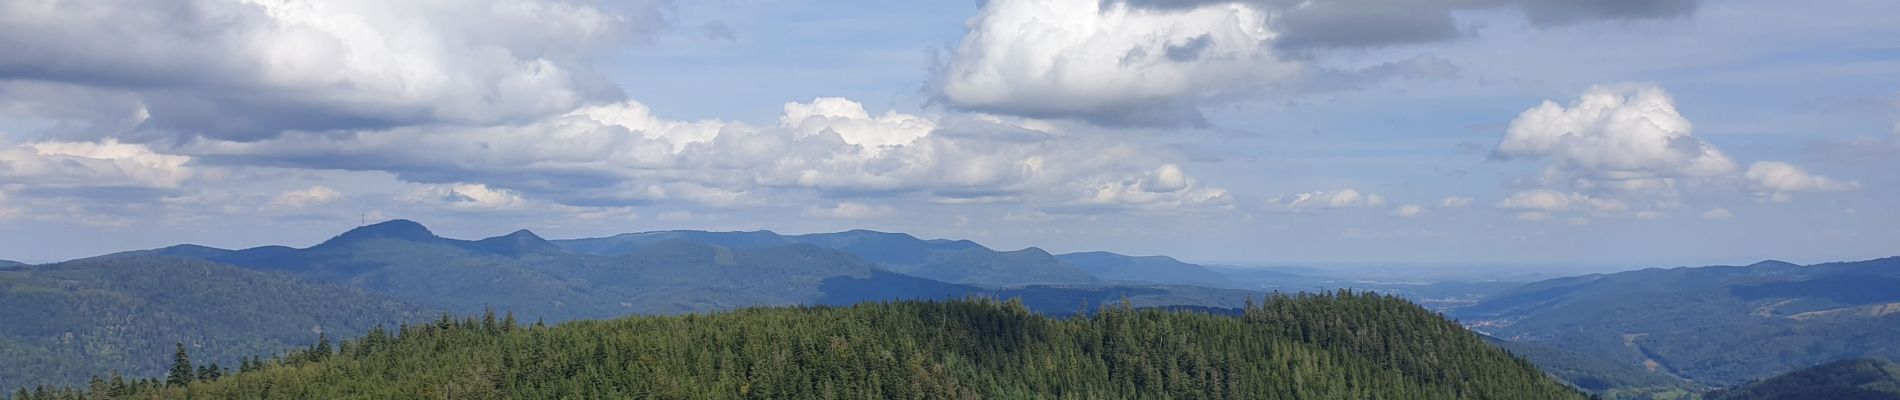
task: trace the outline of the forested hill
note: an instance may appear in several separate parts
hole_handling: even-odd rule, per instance
[[[1800,370],[1726,390],[1711,392],[1706,398],[1712,400],[1799,400],[1818,399],[1841,400],[1900,400],[1900,365],[1874,359],[1854,359],[1834,362]]]
[[[116,371],[137,376],[162,373],[168,361],[163,357],[180,341],[193,348],[201,362],[235,366],[238,359],[311,343],[322,331],[332,335],[358,336],[375,326],[409,320],[428,320],[429,309],[345,287],[297,281],[285,277],[191,259],[168,257],[143,256],[86,259],[46,265],[0,269],[0,392],[37,384],[83,382],[88,376]]]
[[[294,353],[235,374],[183,374],[174,379],[186,385],[165,385],[162,379],[92,385],[110,398],[427,398],[462,399],[645,398],[1211,398],[1272,399],[1580,399],[1584,397],[1442,317],[1401,299],[1372,294],[1345,293],[1272,298],[1246,309],[1241,317],[1111,306],[1085,317],[1058,319],[1042,317],[1016,302],[983,301],[868,303],[845,307],[756,308],[706,315],[648,316],[544,326],[519,326],[490,318],[449,319],[372,334],[352,341]],[[81,395],[73,391],[45,390],[46,396]]]
[[[1642,368],[1668,378],[1682,378],[1711,387],[1731,386],[1826,362],[1851,358],[1900,359],[1900,289],[1900,257],[1803,266],[1768,260],[1750,265],[1638,270],[1540,281],[1498,294],[1475,305],[1451,311],[1452,315],[1479,331],[1509,340],[1530,343],[1611,360],[1624,366]],[[1594,377],[1565,376],[1579,382]]]

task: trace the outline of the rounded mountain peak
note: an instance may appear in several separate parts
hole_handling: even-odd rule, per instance
[[[353,229],[325,242],[326,244],[352,242],[373,239],[389,239],[419,241],[425,241],[440,240],[430,230],[421,224],[410,220],[396,219],[360,227]]]

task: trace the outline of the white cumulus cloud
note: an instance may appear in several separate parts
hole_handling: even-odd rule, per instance
[[[1691,123],[1677,111],[1673,100],[1660,87],[1623,85],[1619,86],[1593,86],[1567,106],[1549,101],[1522,113],[1511,122],[1505,136],[1495,147],[1494,153],[1501,158],[1549,160],[1542,180],[1553,186],[1569,186],[1572,190],[1651,191],[1673,189],[1680,179],[1715,178],[1733,174],[1737,169],[1736,164],[1714,146],[1694,136]]]
[[[809,103],[787,103],[780,121],[781,125],[803,135],[813,135],[829,132],[839,135],[846,143],[863,146],[870,149],[879,149],[885,146],[908,144],[929,134],[937,128],[935,121],[927,118],[890,111],[874,118],[858,102],[843,98],[827,97],[816,99]]]
[[[493,123],[534,119],[621,96],[619,89],[593,73],[584,61],[592,55],[665,26],[665,8],[644,4],[609,9],[585,2],[518,0],[392,2],[369,0],[155,0],[134,2],[34,1],[0,3],[0,54],[0,78],[46,81],[126,93],[150,117],[141,127],[151,132],[251,139],[273,136],[284,131],[393,126],[420,123]]]
[[[967,108],[1038,117],[1075,117],[1113,124],[1142,125],[1175,125],[1203,121],[1193,101],[1237,90],[1246,91],[1299,73],[1301,65],[1277,57],[1270,45],[1277,35],[1265,24],[1273,15],[1252,5],[1235,3],[1193,5],[1184,9],[1152,10],[1097,0],[991,0],[969,21],[969,30],[936,77],[940,94],[952,104]]]
[[[1275,197],[1268,200],[1268,207],[1296,211],[1372,207],[1382,207],[1387,203],[1382,195],[1368,193],[1364,194],[1355,189],[1348,188],[1334,191],[1316,191]]]
[[[1547,101],[1518,115],[1492,153],[1498,158],[1543,161],[1543,168],[1533,181],[1540,189],[1519,192],[1497,204],[1500,208],[1543,211],[1592,210],[1600,213],[1633,212],[1635,217],[1660,217],[1662,211],[1680,206],[1685,192],[1751,192],[1763,199],[1779,202],[1790,201],[1793,193],[1853,190],[1859,183],[1812,175],[1793,165],[1777,161],[1754,162],[1745,172],[1716,146],[1694,136],[1692,123],[1678,111],[1675,102],[1661,87],[1633,84],[1595,85],[1567,105]]]
[[[1083,193],[1079,203],[1083,205],[1096,206],[1127,207],[1155,209],[1173,209],[1185,206],[1202,205],[1225,205],[1228,199],[1227,192],[1223,189],[1199,186],[1183,177],[1180,182],[1153,183],[1158,180],[1165,180],[1174,178],[1163,178],[1158,174],[1152,174],[1141,178],[1114,180],[1093,180],[1094,184],[1082,183]],[[1160,173],[1171,171],[1178,172],[1178,169],[1168,169],[1164,167]]]
[[[1825,192],[1854,190],[1859,188],[1859,182],[1845,182],[1822,176],[1811,174],[1800,168],[1784,162],[1765,161],[1753,163],[1743,176],[1751,182],[1752,188],[1759,196],[1778,202],[1786,202],[1791,200],[1791,194],[1803,192]]]
[[[413,204],[441,207],[446,209],[462,211],[512,211],[528,209],[532,205],[530,201],[519,194],[509,190],[492,188],[484,184],[472,183],[456,183],[458,184],[430,185],[413,191],[406,199]]]
[[[100,141],[71,142],[57,141],[45,141],[0,148],[0,177],[5,177],[8,183],[31,184],[40,188],[146,188],[165,189],[176,188],[195,176],[195,171],[189,164],[193,159],[187,156],[159,153],[144,145],[119,142],[113,138]]]
[[[1189,184],[1187,176],[1179,166],[1170,163],[1161,165],[1144,182],[1144,190],[1160,193],[1174,192],[1186,189]]]

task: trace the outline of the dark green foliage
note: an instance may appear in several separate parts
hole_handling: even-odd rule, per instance
[[[182,343],[177,343],[172,366],[167,377],[167,384],[173,386],[185,386],[197,378],[194,375],[194,370],[187,351]]]
[[[875,270],[868,278],[834,278],[825,280],[821,288],[827,294],[817,302],[826,305],[848,305],[870,301],[888,301],[894,299],[953,299],[973,296],[995,298],[1019,298],[1032,310],[1044,315],[1065,316],[1075,313],[1079,306],[1106,304],[1129,298],[1136,307],[1191,306],[1229,308],[1238,308],[1248,297],[1258,297],[1261,293],[1230,289],[1219,289],[1191,286],[1118,286],[1106,285],[1030,286],[1014,288],[984,288],[955,284]]]
[[[1868,359],[1857,359],[1834,362],[1796,371],[1790,373],[1725,390],[1719,390],[1709,393],[1706,400],[1797,400],[1818,399],[1841,400],[1900,400],[1900,366],[1888,362]]]
[[[358,335],[379,324],[392,324],[430,313],[410,304],[348,288],[300,282],[286,277],[183,258],[143,256],[101,258],[0,270],[0,394],[44,384],[81,385],[91,376],[103,376],[117,370],[135,376],[164,377],[174,362],[170,357],[181,342],[190,353],[191,361],[201,365],[236,365],[241,357],[272,354],[291,347],[309,345],[318,338],[313,327],[337,334]]]
[[[1452,313],[1475,329],[1508,340],[1558,348],[1568,352],[1601,357],[1631,368],[1653,367],[1659,375],[1683,377],[1703,386],[1730,386],[1826,361],[1850,358],[1900,359],[1900,289],[1900,257],[1858,262],[1801,266],[1780,262],[1763,262],[1748,266],[1655,269],[1557,279],[1533,283]],[[1574,382],[1586,377],[1566,376]]]
[[[1069,320],[1036,316],[1020,302],[977,301],[868,303],[847,307],[754,308],[709,315],[653,316],[510,329],[506,323],[492,329],[478,318],[442,318],[432,323],[403,326],[392,335],[377,331],[340,345],[343,350],[325,361],[290,360],[182,388],[137,385],[128,398],[425,398],[429,399],[758,398],[888,398],[899,399],[1016,398],[1465,399],[1580,399],[1584,397],[1437,315],[1397,298],[1370,294],[1342,293],[1271,298],[1235,317],[1118,306]]]
[[[1569,351],[1538,343],[1505,341],[1487,337],[1493,344],[1529,361],[1548,373],[1581,389],[1598,394],[1607,399],[1634,399],[1675,398],[1703,390],[1701,386],[1664,373],[1651,372],[1638,365],[1628,365],[1606,357]]]

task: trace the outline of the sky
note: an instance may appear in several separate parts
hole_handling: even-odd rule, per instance
[[[869,229],[1062,252],[1100,250],[1226,263],[1462,263],[1512,266],[1585,265],[1609,268],[1747,263],[1764,259],[1817,262],[1900,256],[1900,34],[1900,3],[1886,0],[1758,0],[1080,0],[892,1],[230,0],[0,0],[0,258],[42,262],[184,243],[236,248],[278,244],[305,247],[365,222],[397,218],[419,221],[445,236],[474,239],[526,228],[553,239],[677,229],[813,232]]]

